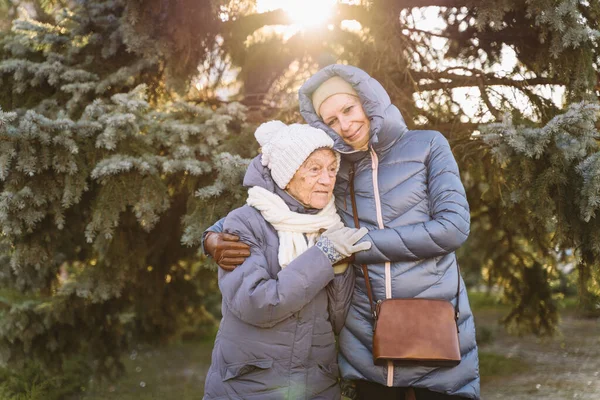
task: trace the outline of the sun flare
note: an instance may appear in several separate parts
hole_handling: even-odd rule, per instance
[[[282,9],[287,13],[294,23],[302,26],[306,28],[312,27],[323,24],[331,17],[333,8],[337,1],[335,0],[257,0],[256,6],[259,13],[271,11],[278,9]]]

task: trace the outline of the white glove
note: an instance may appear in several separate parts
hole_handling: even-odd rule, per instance
[[[361,238],[365,236],[368,232],[367,228],[363,228],[357,229],[346,227],[340,222],[325,231],[315,245],[327,255],[332,265],[341,260],[359,251],[371,249],[371,242],[368,241],[356,244]]]

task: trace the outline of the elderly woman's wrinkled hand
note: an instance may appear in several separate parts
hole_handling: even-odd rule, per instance
[[[316,244],[317,247],[327,255],[332,265],[345,258],[359,251],[367,250],[371,248],[371,242],[366,241],[361,243],[356,243],[369,232],[365,227],[358,229],[346,227],[340,222],[324,232]]]

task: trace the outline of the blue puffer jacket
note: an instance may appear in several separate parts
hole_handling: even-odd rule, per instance
[[[461,278],[459,334],[462,360],[458,366],[450,368],[412,367],[393,365],[375,366],[372,357],[372,320],[361,263],[368,264],[375,299],[420,297],[445,299],[456,303],[458,273],[455,251],[468,237],[470,224],[469,207],[456,163],[446,139],[437,131],[412,131],[408,129],[398,109],[390,101],[388,94],[377,81],[358,68],[342,65],[331,65],[316,73],[300,89],[300,111],[310,125],[325,130],[335,141],[336,150],[342,152],[342,165],[338,175],[335,194],[338,211],[347,226],[354,226],[348,183],[350,165],[355,164],[355,185],[360,224],[371,231],[364,239],[372,242],[371,250],[357,253],[355,271],[357,276],[351,307],[339,338],[340,346],[339,364],[343,378],[368,380],[389,386],[426,388],[433,391],[475,399],[480,397],[477,347],[474,322],[466,292]],[[369,151],[355,151],[316,115],[311,99],[312,94],[321,83],[336,74],[351,84],[358,93],[365,111],[371,121],[371,136]]]
[[[276,231],[257,210],[249,206],[244,206],[229,213],[224,222],[223,231],[240,236],[240,240],[250,245],[251,256],[231,273],[219,268],[219,285],[222,295],[222,318],[213,351],[211,365],[206,379],[204,399],[254,399],[259,400],[306,399],[339,400],[340,396],[334,332],[338,333],[345,319],[354,283],[354,270],[350,267],[343,273],[335,275],[331,263],[323,252],[314,246],[299,256],[282,270],[278,261],[279,238]],[[259,186],[279,195],[293,212],[314,213],[319,210],[306,209],[296,200],[275,185],[267,168],[263,167],[258,156],[250,164],[243,183],[248,187]]]

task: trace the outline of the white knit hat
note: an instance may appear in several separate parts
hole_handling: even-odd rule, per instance
[[[287,125],[280,121],[270,121],[260,125],[255,132],[255,137],[261,146],[261,164],[268,167],[275,182],[281,189],[285,189],[296,172],[312,152],[320,148],[328,148],[333,149],[334,141],[323,131],[308,125],[298,124]],[[339,153],[335,152],[339,167],[340,158]]]

